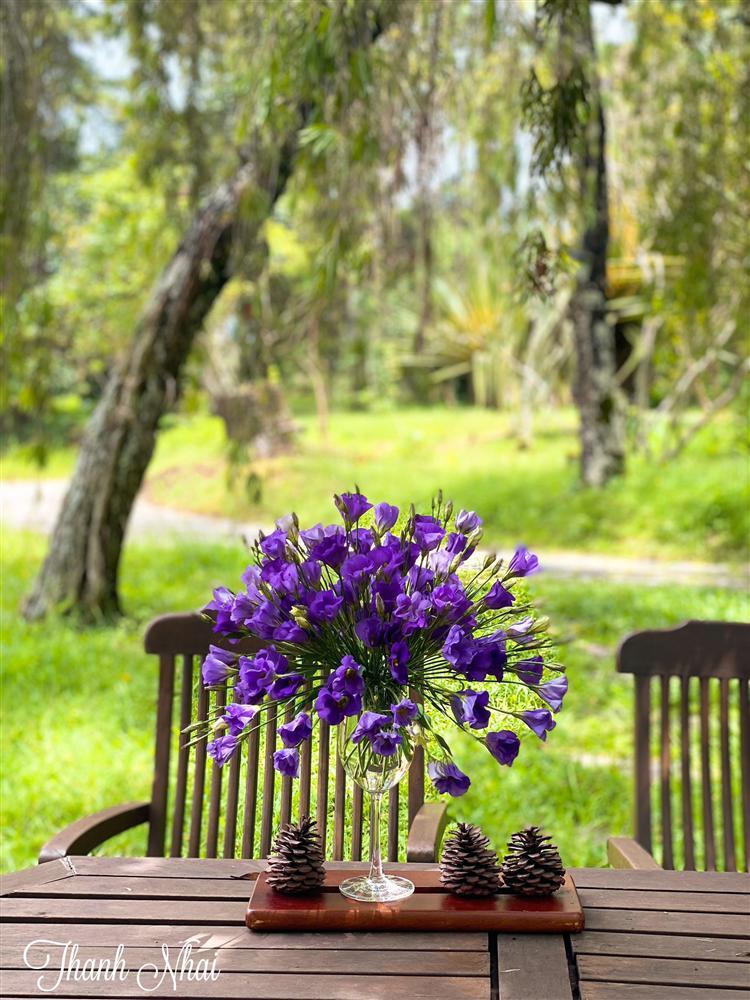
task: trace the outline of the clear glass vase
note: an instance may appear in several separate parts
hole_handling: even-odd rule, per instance
[[[419,727],[412,725],[398,730],[403,740],[390,757],[375,753],[367,739],[354,743],[351,738],[361,717],[355,716],[344,720],[338,727],[338,753],[345,771],[370,797],[370,868],[368,874],[344,880],[339,887],[342,894],[356,900],[368,902],[390,902],[405,898],[414,892],[414,884],[405,877],[386,875],[383,870],[380,842],[382,796],[403,778],[410,767]]]

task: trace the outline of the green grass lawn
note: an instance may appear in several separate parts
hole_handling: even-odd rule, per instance
[[[71,621],[54,619],[38,624],[23,623],[16,611],[43,554],[45,541],[32,534],[5,532],[2,560],[2,816],[2,870],[31,864],[45,839],[67,822],[104,806],[149,795],[156,681],[155,664],[140,651],[144,624],[157,613],[198,608],[216,583],[236,581],[244,565],[243,552],[228,545],[187,543],[148,547],[133,545],[125,553],[121,591],[129,615],[116,626],[78,630]],[[524,823],[539,823],[555,834],[567,864],[605,864],[605,836],[630,831],[631,683],[613,672],[613,650],[618,640],[631,629],[669,625],[687,617],[747,619],[747,601],[738,593],[682,587],[653,587],[532,578],[532,591],[566,643],[562,657],[568,665],[572,692],[546,745],[529,736],[513,769],[502,768],[472,746],[457,746],[458,761],[472,774],[473,789],[451,805],[453,818],[480,822],[498,849]],[[109,842],[107,853],[143,853],[143,834],[137,831]]]
[[[485,545],[509,546],[521,541],[549,551],[573,549],[639,556],[704,560],[740,558],[750,536],[750,475],[747,453],[740,449],[740,430],[729,416],[706,429],[676,461],[664,467],[637,455],[631,459],[628,475],[597,492],[578,485],[576,417],[572,410],[538,414],[538,433],[532,449],[518,450],[508,415],[482,409],[437,407],[332,415],[328,440],[323,443],[313,417],[301,417],[301,432],[293,454],[255,463],[254,470],[263,482],[260,502],[250,504],[243,486],[244,475],[228,473],[223,425],[219,419],[203,415],[170,417],[161,433],[146,484],[147,497],[166,506],[266,523],[294,508],[304,522],[330,519],[334,514],[329,496],[357,482],[368,495],[400,504],[427,502],[439,486],[460,505],[473,506],[485,517]],[[4,456],[3,473],[6,478],[29,477],[30,468],[22,453],[12,451]],[[73,466],[71,450],[52,453],[48,473],[63,476]]]

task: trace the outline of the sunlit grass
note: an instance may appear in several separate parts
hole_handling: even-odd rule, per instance
[[[215,584],[237,580],[244,564],[243,551],[227,544],[132,545],[125,553],[121,593],[129,616],[116,626],[79,630],[72,621],[53,619],[41,624],[24,623],[16,611],[42,556],[45,542],[36,535],[5,532],[2,566],[3,599],[2,726],[2,869],[32,864],[42,843],[65,823],[105,806],[150,795],[156,677],[155,663],[141,651],[144,623],[160,612],[197,609]],[[738,593],[683,587],[651,587],[551,580],[532,577],[533,593],[566,642],[562,655],[569,668],[571,691],[558,725],[545,745],[530,734],[513,769],[500,768],[478,747],[457,745],[458,759],[473,776],[473,789],[451,805],[453,817],[480,822],[498,848],[523,823],[538,822],[554,833],[569,864],[605,864],[604,843],[607,834],[630,832],[632,734],[631,681],[614,673],[613,648],[620,638],[633,629],[670,625],[687,617],[747,619],[747,601]],[[143,832],[136,831],[106,845],[109,853],[143,853]]]
[[[509,546],[522,541],[548,551],[574,549],[643,557],[693,559],[742,559],[750,532],[750,463],[740,448],[736,423],[727,418],[706,429],[676,461],[664,466],[642,456],[630,456],[628,474],[600,490],[584,489],[578,484],[576,414],[562,410],[537,415],[538,431],[532,448],[519,450],[509,415],[481,409],[436,407],[332,414],[328,437],[324,440],[313,417],[300,417],[300,433],[293,452],[234,471],[228,469],[222,421],[206,415],[168,417],[145,483],[148,498],[175,508],[265,523],[294,508],[305,522],[332,518],[331,494],[357,483],[369,496],[402,504],[426,502],[439,487],[458,504],[477,508],[485,519],[486,545]],[[29,475],[29,465],[13,450],[5,455],[5,477]],[[245,488],[248,467],[260,478],[261,497],[252,503]],[[52,453],[51,466],[59,476],[72,466],[72,453]]]

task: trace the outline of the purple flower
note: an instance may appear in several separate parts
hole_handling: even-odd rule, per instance
[[[277,677],[274,681],[269,691],[270,698],[282,700],[294,696],[304,684],[305,678],[302,674],[296,673],[289,673]]]
[[[488,691],[476,692],[468,688],[459,695],[453,695],[450,700],[454,714],[459,724],[467,724],[474,729],[484,729],[489,725],[491,714],[488,707],[490,695]]]
[[[228,727],[230,735],[237,736],[243,731],[252,720],[259,710],[256,706],[250,704],[232,703],[226,707],[226,711],[222,718]]]
[[[453,557],[457,556],[465,549],[467,540],[463,534],[451,533],[447,536],[445,548],[448,553]]]
[[[340,568],[340,572],[342,579],[354,586],[359,584],[368,577],[372,569],[372,564],[371,560],[367,554],[354,554],[345,559]]]
[[[556,723],[550,711],[543,709],[537,710],[529,710],[521,713],[517,716],[522,719],[542,741],[546,741],[546,733],[556,727]]]
[[[236,596],[230,616],[230,619],[233,624],[247,626],[252,617],[255,613],[258,602],[253,600],[245,593],[240,592]]]
[[[322,541],[325,536],[325,530],[320,522],[318,524],[308,529],[302,530],[300,532],[300,537],[309,548],[321,541]]]
[[[531,574],[539,569],[539,562],[538,557],[523,546],[519,546],[516,550],[509,564],[508,569],[507,576],[512,577],[523,577]]]
[[[299,573],[296,565],[285,561],[279,558],[268,561],[261,566],[261,576],[273,589],[282,594],[294,592],[299,584]]]
[[[354,529],[350,533],[350,540],[352,549],[358,553],[365,553],[369,552],[373,545],[375,539],[372,530],[368,528],[359,527]]]
[[[390,721],[388,715],[370,711],[365,711],[361,715],[353,732],[351,738],[351,742],[357,744],[366,738],[370,740]]]
[[[273,632],[280,622],[280,618],[278,610],[270,601],[264,600],[259,606],[251,617],[246,623],[247,628],[255,634],[265,639],[269,639],[273,637]]]
[[[418,711],[418,707],[410,698],[403,698],[401,701],[390,706],[393,717],[393,724],[397,727],[407,726],[417,717]]]
[[[246,587],[248,597],[256,604],[263,598],[260,590],[261,576],[260,569],[256,564],[251,564],[244,571],[241,578]]]
[[[274,532],[267,536],[262,537],[260,541],[260,547],[264,554],[272,559],[282,558],[286,552],[287,533],[277,528]]]
[[[339,496],[334,497],[335,503],[345,522],[352,523],[356,522],[365,513],[373,507],[364,495],[357,493],[344,493]]]
[[[417,591],[411,594],[402,593],[397,597],[394,615],[403,623],[403,630],[405,635],[409,635],[419,628],[425,628],[428,622],[428,615],[430,608],[430,600]]]
[[[295,778],[298,776],[300,759],[298,750],[294,749],[284,749],[273,752],[273,764],[275,769],[284,776]]]
[[[325,621],[332,621],[341,609],[343,602],[343,598],[337,595],[330,589],[312,592],[305,596],[310,621],[317,626]]]
[[[492,732],[488,734],[485,740],[486,745],[492,755],[500,764],[510,766],[518,755],[520,747],[520,740],[518,736],[511,731],[505,730],[496,732]]]
[[[202,677],[204,685],[209,686],[221,683],[230,674],[235,658],[234,654],[214,645],[209,645],[209,653],[202,664]]]
[[[402,640],[397,640],[390,646],[389,657],[389,669],[392,677],[398,684],[403,685],[408,684],[408,672],[407,665],[409,661],[410,653],[409,648],[406,642]]]
[[[352,696],[360,696],[364,693],[365,683],[362,674],[362,666],[356,662],[351,655],[347,655],[342,658],[340,665],[329,677],[327,684],[332,692],[337,695],[345,694]]]
[[[562,675],[554,679],[543,684],[536,689],[539,696],[549,704],[553,712],[559,711],[562,707],[564,697],[568,689],[568,680],[566,674]]]
[[[302,583],[306,587],[311,587],[315,586],[319,583],[322,573],[321,564],[313,559],[307,559],[300,565],[300,575]]]
[[[442,648],[442,653],[446,660],[459,670],[465,667],[472,659],[476,651],[476,644],[472,638],[466,634],[460,626],[454,625],[449,632]]]
[[[454,621],[462,617],[471,607],[471,602],[467,597],[460,582],[455,582],[451,580],[438,585],[432,592],[430,597],[433,608],[438,615],[444,614],[449,621]]]
[[[231,613],[233,609],[235,594],[226,587],[219,587],[213,590],[213,599],[202,609],[216,611],[216,619],[214,627],[214,631],[218,632],[227,631],[232,631]]]
[[[471,784],[469,777],[465,774],[453,763],[432,762],[428,763],[428,774],[436,789],[441,794],[449,794],[454,797],[462,796],[467,791]]]
[[[321,540],[312,546],[310,553],[312,557],[335,569],[340,566],[348,554],[348,550],[345,533],[340,527],[334,527],[326,530],[326,534]]]
[[[507,627],[507,633],[510,638],[514,639],[517,644],[525,644],[533,641],[533,637],[532,630],[535,623],[532,617],[528,616],[518,621]]]
[[[235,751],[239,741],[235,735],[225,735],[207,744],[206,751],[209,757],[213,758],[220,767],[224,765],[232,756]]]
[[[514,666],[516,673],[520,680],[527,684],[532,685],[538,684],[541,680],[544,668],[544,663],[541,656],[535,656],[517,662]]]
[[[290,620],[282,623],[274,629],[272,638],[279,642],[283,642],[301,644],[307,642],[309,637],[303,628],[293,620]]]
[[[372,615],[360,620],[355,626],[355,633],[365,646],[372,648],[376,646],[382,642],[384,633],[384,623],[378,616]]]
[[[346,717],[358,714],[361,710],[361,695],[334,694],[327,688],[322,688],[317,697],[314,706],[319,718],[331,725],[338,725]]]
[[[487,608],[494,609],[499,609],[511,606],[515,601],[515,596],[498,581],[496,581],[485,596],[484,601]]]
[[[464,673],[469,680],[484,680],[489,673],[498,680],[502,680],[507,659],[505,644],[505,632],[499,631],[489,636],[483,637],[474,643],[475,651],[470,661],[464,668]]]
[[[467,535],[482,525],[482,520],[476,512],[463,509],[456,515],[455,522],[456,530]]]
[[[415,515],[414,520],[414,541],[422,552],[426,552],[437,548],[445,534],[445,530],[441,524],[433,517],[428,515]]]
[[[303,742],[307,741],[312,736],[312,721],[308,713],[304,712],[300,712],[294,719],[281,725],[278,730],[279,735],[283,743],[285,748],[294,748],[299,746]]]
[[[286,656],[279,652],[272,644],[258,651],[253,658],[253,663],[256,669],[262,668],[278,673],[286,673],[289,669],[289,662]]]
[[[399,514],[399,508],[384,502],[376,505],[374,509],[376,528],[381,535],[390,530],[397,521]]]
[[[371,745],[374,752],[382,756],[387,757],[393,756],[396,752],[398,747],[402,742],[403,736],[394,728],[389,729],[382,729],[375,734],[371,740]]]

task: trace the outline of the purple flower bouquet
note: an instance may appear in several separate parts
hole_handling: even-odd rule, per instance
[[[543,741],[556,724],[552,714],[560,709],[568,684],[561,666],[552,661],[545,620],[537,618],[517,582],[538,569],[538,558],[519,547],[507,565],[495,555],[474,556],[483,529],[480,516],[435,498],[430,514],[401,511],[388,503],[373,504],[358,491],[334,497],[342,523],[301,529],[294,513],[280,520],[272,533],[258,538],[239,593],[218,587],[205,611],[229,642],[253,635],[268,644],[250,658],[213,645],[203,665],[203,683],[209,687],[227,684],[232,696],[227,707],[218,709],[196,738],[214,737],[206,750],[220,765],[226,762],[274,704],[293,717],[278,728],[283,747],[274,753],[274,767],[284,776],[297,777],[300,762],[299,749],[321,721],[338,728],[338,751],[346,772],[371,795],[370,876],[342,883],[342,892],[357,899],[392,900],[414,891],[411,882],[383,875],[379,849],[380,797],[406,774],[416,746],[423,746],[428,756],[428,774],[438,792],[461,797],[472,783],[454,762],[446,735],[455,726],[480,742],[501,765],[512,765],[519,752],[521,733],[530,731]]]

